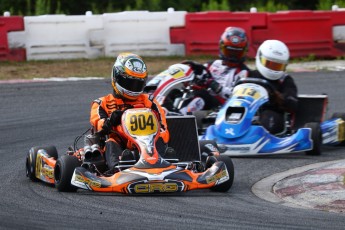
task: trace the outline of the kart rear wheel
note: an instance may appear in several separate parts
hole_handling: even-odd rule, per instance
[[[38,146],[34,146],[36,147],[32,147],[27,154],[26,161],[26,176],[30,178],[31,180],[35,182],[40,180],[36,177],[36,162],[37,154],[38,150],[43,149],[46,151],[49,156],[55,158],[53,159],[57,159],[58,157],[58,155],[57,150],[55,146],[48,146],[44,147]]]
[[[71,183],[71,181],[75,168],[80,166],[80,161],[74,156],[68,155],[64,155],[58,159],[55,166],[54,170],[55,186],[60,192],[75,192],[77,191],[77,187],[73,186]]]
[[[309,128],[311,128],[311,138],[313,141],[313,149],[308,151],[306,151],[306,155],[311,155],[316,156],[321,155],[322,137],[322,133],[320,125],[320,123],[316,122],[309,122],[311,123],[306,123],[304,127]]]
[[[232,161],[230,157],[222,155],[218,155],[220,156],[211,157],[210,160],[212,157],[214,161],[223,161],[226,166],[229,176],[229,180],[220,184],[216,186],[209,189],[216,192],[227,192],[232,186],[234,179],[234,166]],[[206,164],[209,165],[209,162]]]

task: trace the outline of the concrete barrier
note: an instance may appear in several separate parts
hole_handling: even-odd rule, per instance
[[[181,56],[192,54],[209,54],[216,55],[218,51],[218,38],[226,26],[237,26],[242,27],[247,31],[250,45],[248,55],[250,57],[254,57],[258,46],[266,39],[279,39],[287,43],[293,57],[301,57],[311,55],[333,57],[344,56],[345,50],[345,10],[334,6],[331,11],[297,11],[270,13],[258,13],[254,7],[248,12],[235,12],[221,11],[190,13],[169,9],[165,12],[133,11],[128,11],[98,15],[92,15],[92,12],[88,12],[84,15],[71,16],[61,15],[53,15],[31,16],[21,18],[24,23],[24,28],[12,29],[11,20],[3,19],[0,31],[0,46],[2,53],[0,60],[30,60],[65,59],[83,58],[114,57],[121,52],[134,52],[144,56],[170,56],[174,55]],[[20,50],[20,54],[13,52]]]
[[[104,30],[104,34],[105,56],[114,57],[120,52],[129,51],[145,56],[160,56],[183,55],[185,54],[184,44],[172,44],[170,40],[170,27],[183,26],[185,23],[184,18],[187,12],[181,11],[156,12],[140,11],[127,11],[125,12],[107,14],[103,14]]]
[[[188,13],[186,16],[186,22],[185,26],[171,28],[171,42],[177,44],[181,43],[185,45],[186,49],[186,54],[191,55],[209,54],[216,55],[219,53],[219,39],[221,35],[228,26],[242,27],[247,33],[249,44],[254,44],[253,40],[252,31],[257,28],[265,27],[267,18],[265,13],[232,12],[224,11],[213,11],[211,12],[206,12]],[[251,56],[255,55],[256,50],[253,50],[251,45],[248,54]]]
[[[50,15],[44,15],[42,16],[36,16],[24,17],[25,33],[26,40],[25,45],[27,52],[27,60],[58,59],[89,58],[94,58],[103,56],[103,47],[98,45],[94,46],[90,41],[90,35],[93,31],[102,30],[103,28],[103,23],[101,15],[95,16],[91,15],[83,16]]]
[[[10,16],[9,12],[5,12],[3,17],[0,17],[0,60],[22,61],[25,60],[25,49],[13,47],[10,45],[10,41],[8,38],[8,33],[12,31],[18,31],[16,32],[22,31],[24,30],[23,17],[17,16]]]

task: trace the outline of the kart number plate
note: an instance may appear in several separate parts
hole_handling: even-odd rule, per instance
[[[172,77],[172,78],[177,79],[181,78],[185,76],[184,72],[180,69],[176,68],[177,69],[171,69],[170,68],[169,73]]]
[[[126,113],[125,122],[125,127],[130,135],[137,136],[144,136],[151,135],[157,132],[158,130],[158,126],[156,117],[151,110],[141,110],[143,111],[138,111],[130,112]]]
[[[260,92],[255,89],[250,87],[246,88],[245,87],[241,87],[239,88],[235,91],[233,95],[238,97],[242,97],[247,96],[255,98],[253,99],[258,99],[260,96]]]

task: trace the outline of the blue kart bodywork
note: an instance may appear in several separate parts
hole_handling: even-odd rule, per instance
[[[269,94],[266,87],[255,79],[255,81],[250,80],[238,85],[234,88],[232,97],[224,104],[218,113],[214,124],[208,127],[200,138],[202,140],[214,140],[222,150],[222,154],[232,156],[241,156],[264,155],[281,154],[297,152],[305,152],[310,155],[321,155],[321,144],[333,145],[337,145],[344,141],[344,130],[345,124],[343,119],[339,118],[335,118],[322,122],[322,118],[324,115],[327,102],[327,95],[300,95],[300,102],[304,98],[315,100],[315,98],[321,98],[320,112],[321,116],[313,117],[313,119],[308,118],[305,113],[314,111],[303,110],[304,115],[306,122],[302,125],[301,121],[298,121],[300,128],[290,129],[289,121],[287,120],[287,126],[285,131],[278,135],[271,134],[263,127],[256,122],[260,106],[269,101]],[[310,101],[306,102],[310,105]]]

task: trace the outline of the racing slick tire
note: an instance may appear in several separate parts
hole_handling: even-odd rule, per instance
[[[322,137],[322,133],[320,125],[320,123],[316,122],[309,122],[311,123],[306,123],[304,127],[309,128],[311,128],[311,138],[313,141],[313,149],[308,151],[306,151],[306,155],[310,155],[315,156],[321,155]]]
[[[39,146],[36,146],[31,148],[27,154],[26,161],[26,176],[30,178],[30,179],[35,182],[40,180],[36,177],[36,162],[37,154],[38,150],[43,149],[46,151],[49,156],[55,158],[53,159],[57,159],[58,158],[58,154],[57,150],[55,146],[47,146],[43,147]]]
[[[55,186],[60,192],[75,192],[77,191],[77,187],[73,186],[71,183],[71,181],[75,168],[80,166],[81,165],[79,160],[74,156],[68,155],[64,155],[58,159],[55,166],[54,170]]]
[[[207,162],[206,164],[206,168],[213,166],[211,165],[217,161],[221,161],[225,163],[229,176],[229,180],[213,187],[209,189],[212,191],[219,192],[227,192],[232,186],[234,179],[234,166],[232,161],[230,157],[224,155],[221,155],[217,156],[209,157]]]

